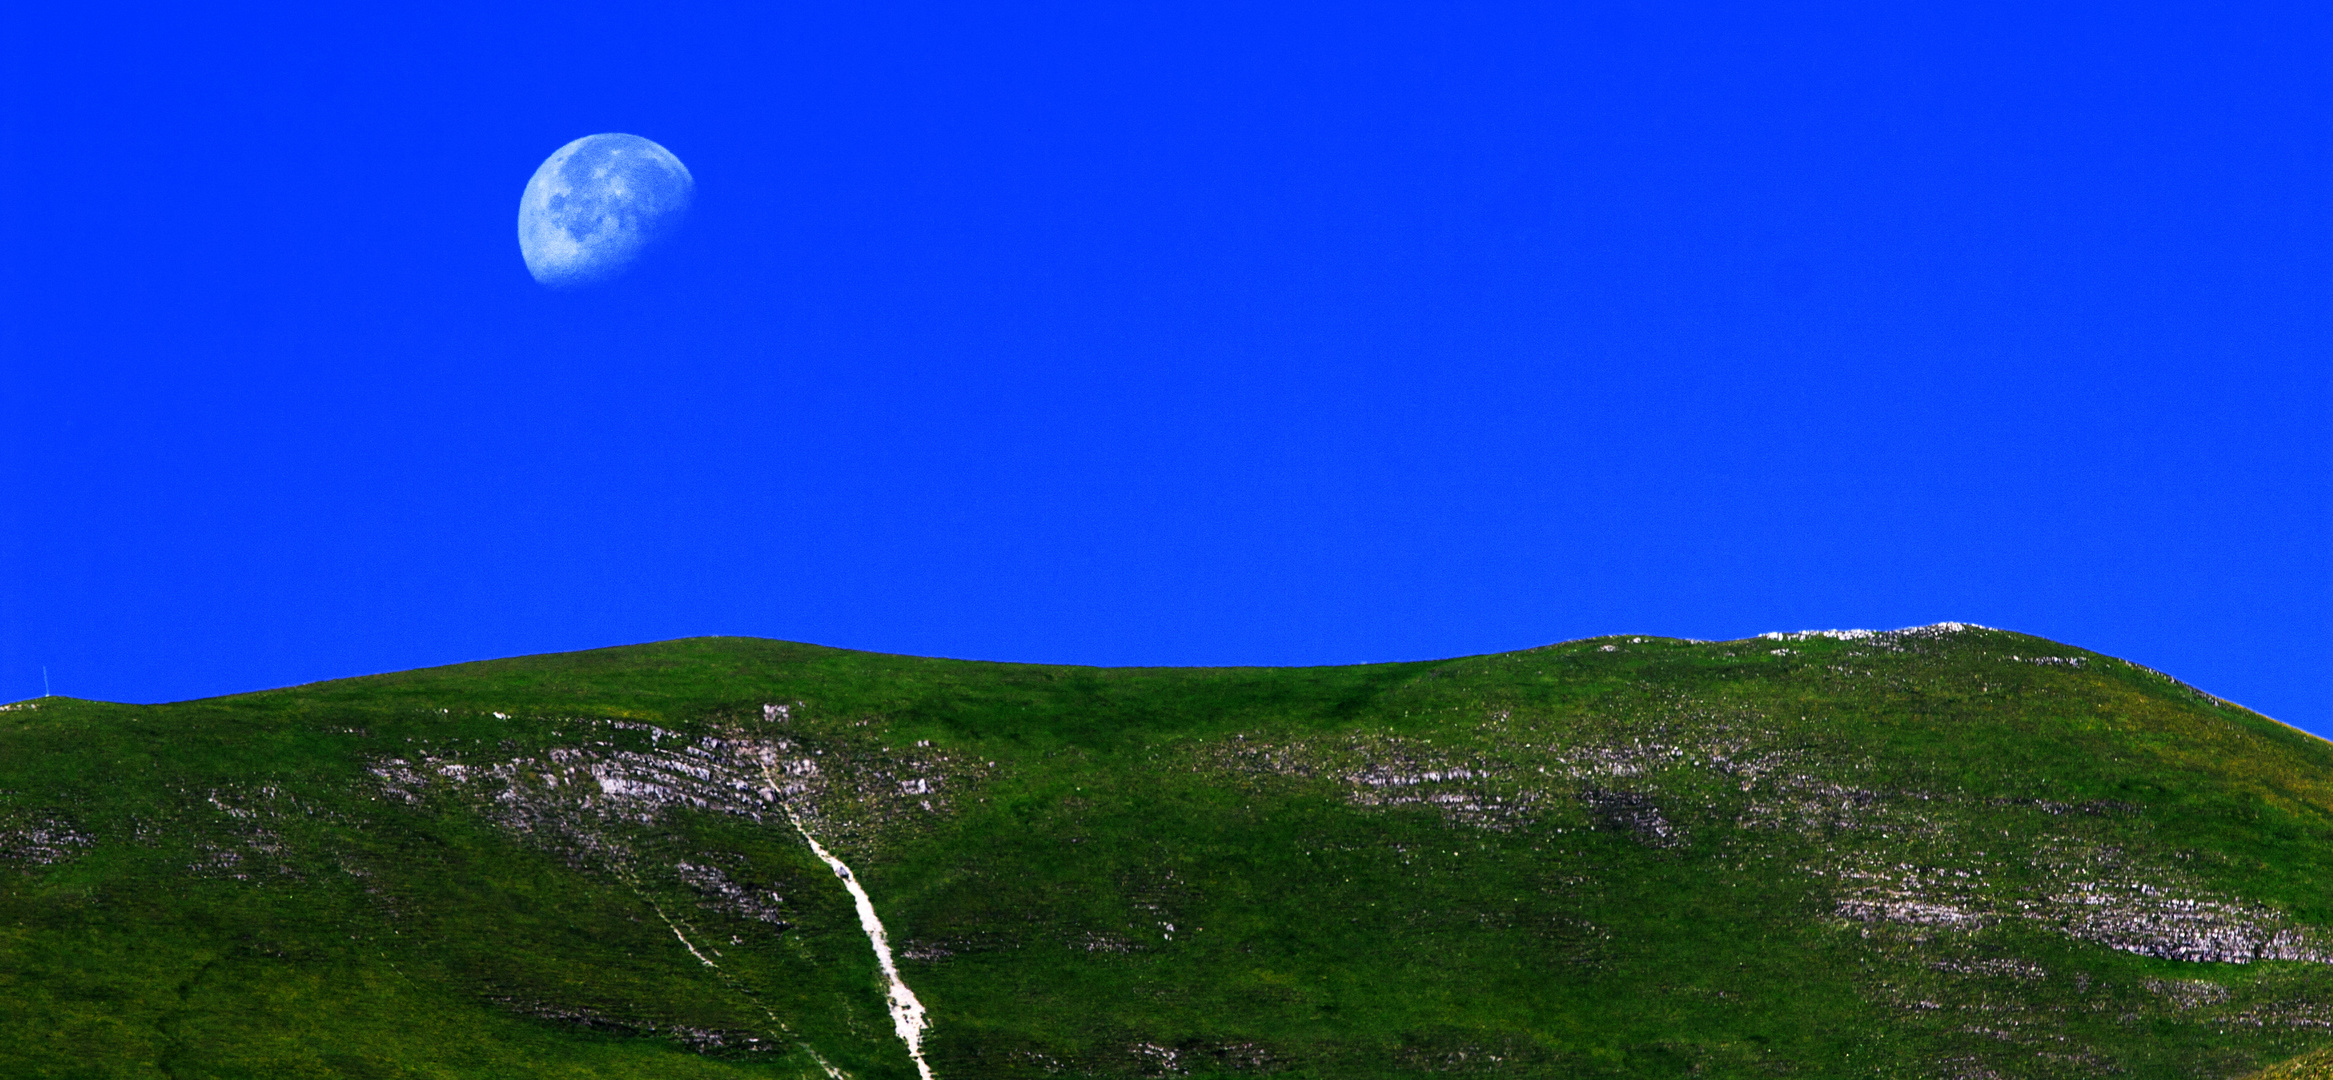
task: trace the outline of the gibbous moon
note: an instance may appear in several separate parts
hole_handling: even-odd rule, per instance
[[[545,287],[566,288],[599,283],[622,273],[647,248],[678,229],[693,196],[693,176],[675,156],[657,143],[631,134],[592,134],[562,146],[535,171],[522,196],[518,222],[520,250],[531,275]]]

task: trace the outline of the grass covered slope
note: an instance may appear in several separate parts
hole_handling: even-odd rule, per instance
[[[804,840],[806,831],[855,871],[930,1022],[921,1047],[937,1076],[1570,1076],[2234,1077],[2333,1043],[2333,746],[2123,662],[2018,634],[1948,625],[1920,630],[1702,643],[1626,636],[1440,662],[1308,669],[1092,669],[914,659],[744,639],[707,639],[473,664],[158,707],[42,699],[0,711],[0,1076],[36,1077],[913,1077],[851,896]]]

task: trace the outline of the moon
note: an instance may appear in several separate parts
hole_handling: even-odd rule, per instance
[[[630,134],[606,133],[578,138],[555,151],[534,173],[522,195],[518,221],[520,251],[532,276],[545,287],[561,289],[592,285],[620,275],[649,247],[672,234],[683,221],[693,196],[694,178],[678,158],[656,142]]]

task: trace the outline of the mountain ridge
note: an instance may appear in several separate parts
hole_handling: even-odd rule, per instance
[[[149,707],[34,698],[0,714],[0,979],[25,1013],[0,1036],[0,1063],[23,1075],[916,1075],[863,921],[835,875],[864,886],[930,1024],[921,1045],[936,1076],[1867,1075],[2239,1075],[2321,1045],[2333,1024],[2333,745],[2138,665],[2026,635],[1956,623],[1889,631],[1800,631],[1711,643],[1622,634],[1450,660],[1303,668],[1101,668],[913,658],[758,639],[704,638],[440,666]],[[114,1049],[66,1061],[52,1048],[99,1029]]]

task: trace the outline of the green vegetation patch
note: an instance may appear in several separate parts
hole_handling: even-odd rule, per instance
[[[159,707],[43,699],[0,710],[0,1071],[30,1077],[906,1077],[918,1075],[854,900],[807,839],[846,863],[882,921],[900,978],[927,1012],[921,1053],[938,1077],[1173,1076],[2240,1076],[2333,1039],[2333,747],[2137,666],[2025,635],[1951,625],[1879,634],[1785,635],[1716,644],[1624,636],[1441,662],[1304,669],[1096,669],[915,659],[744,639],[706,639],[472,664]]]

